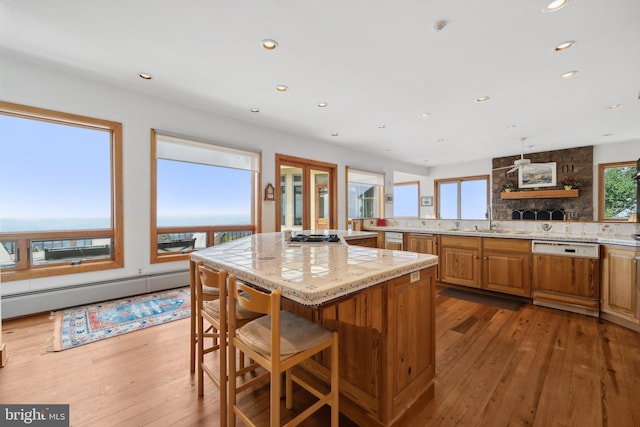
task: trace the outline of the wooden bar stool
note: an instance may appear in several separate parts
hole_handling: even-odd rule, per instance
[[[198,309],[197,299],[199,290],[202,289],[204,301],[209,301],[219,299],[219,289],[208,286],[201,286],[198,281],[200,279],[196,273],[198,265],[202,265],[202,261],[195,262],[190,260],[190,295],[191,301],[190,324],[190,372],[195,372],[197,355],[197,347],[199,334],[199,330],[197,329]]]
[[[198,321],[198,331],[206,331],[198,335],[198,396],[204,396],[204,375],[206,374],[220,390],[220,425],[226,425],[227,413],[227,382],[228,378],[227,371],[227,312],[231,311],[240,324],[244,324],[263,315],[247,310],[236,304],[235,310],[229,308],[226,289],[228,285],[235,285],[236,279],[234,275],[229,276],[228,283],[226,270],[215,271],[199,262],[196,266],[196,282]],[[218,350],[219,361],[216,373],[216,368],[208,366],[204,359],[204,355]],[[215,300],[205,301],[205,294],[201,291],[205,286],[218,289],[219,298]],[[212,345],[205,348],[205,338],[212,338]],[[254,364],[243,369],[243,373],[254,369],[258,366]],[[210,328],[205,329],[205,321],[209,324]],[[235,361],[235,351],[230,353]],[[244,360],[244,355],[240,355],[241,359]]]
[[[237,405],[237,394],[253,386],[267,375],[270,379],[270,427],[280,426],[280,400],[282,389],[281,381],[282,373],[286,373],[285,395],[286,409],[292,409],[292,382],[296,383],[319,399],[286,424],[286,426],[295,426],[310,416],[327,403],[331,408],[331,427],[338,427],[339,415],[338,334],[288,311],[280,311],[280,292],[275,290],[269,294],[244,284],[229,281],[229,298],[231,302],[236,301],[247,310],[267,314],[265,316],[247,323],[243,326],[239,326],[234,313],[229,313],[229,354],[235,354],[236,347],[269,372],[253,378],[239,385],[236,383],[237,365],[235,358],[229,359],[229,425],[235,426],[236,415],[247,425],[256,426]],[[328,393],[324,393],[292,373],[291,368],[329,347],[331,356],[330,389]]]

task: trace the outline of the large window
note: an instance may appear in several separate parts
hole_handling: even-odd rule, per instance
[[[352,219],[371,218],[379,218],[383,216],[383,198],[384,178],[383,174],[369,172],[353,169],[347,167],[347,188],[348,218]]]
[[[419,217],[419,198],[420,190],[418,181],[411,182],[395,183],[394,186],[393,205],[394,213],[394,217]]]
[[[122,230],[122,125],[119,123],[3,102],[0,102],[0,169],[4,177],[0,181],[2,200],[0,204],[0,267],[5,281],[123,267]]]
[[[633,214],[637,214],[636,209],[636,182],[633,178],[637,172],[636,162],[630,162],[607,163],[599,165],[599,221],[628,221]]]
[[[260,153],[226,147],[192,139],[163,134],[152,131],[152,158],[151,255],[152,262],[172,261],[186,258],[189,252],[255,233],[258,204],[258,186],[260,162]]]
[[[485,219],[487,214],[488,204],[488,176],[476,176],[469,177],[435,180],[436,192],[436,201],[438,214],[438,218],[445,219]]]

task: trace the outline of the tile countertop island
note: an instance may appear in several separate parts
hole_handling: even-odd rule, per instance
[[[304,243],[286,241],[282,232],[257,234],[191,253],[191,265],[198,261],[217,269],[224,269],[241,280],[263,289],[279,289],[283,296],[283,307],[339,332],[340,411],[360,425],[387,426],[406,424],[414,406],[423,405],[433,398],[435,367],[435,268],[438,258],[432,255],[348,245],[347,240],[375,236],[375,233],[327,230],[317,233],[338,234],[340,242]],[[328,360],[320,358],[305,367],[303,374],[308,381],[322,381],[328,377]]]
[[[228,273],[236,275],[238,279],[254,284],[269,290],[276,289],[280,290],[283,296],[300,304],[309,306],[323,304],[385,281],[438,264],[436,256],[406,252],[376,249],[345,244],[348,239],[362,237],[375,237],[376,233],[329,230],[325,234],[337,234],[342,240],[338,243],[308,243],[290,242],[284,239],[284,233],[270,233],[256,234],[192,253],[192,260],[202,260],[205,264],[217,269],[225,269]],[[303,230],[300,234],[317,233]]]

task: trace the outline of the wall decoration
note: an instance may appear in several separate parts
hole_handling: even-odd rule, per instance
[[[264,199],[266,201],[271,201],[275,200],[275,190],[274,186],[270,183],[269,182],[265,188]]]
[[[433,197],[431,196],[427,196],[425,197],[421,197],[421,206],[433,206]]]
[[[550,162],[548,163],[533,163],[521,167],[519,171],[518,182],[518,188],[524,188],[553,187],[557,185],[556,168],[556,162]]]

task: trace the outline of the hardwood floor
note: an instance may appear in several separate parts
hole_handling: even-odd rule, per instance
[[[436,322],[436,383],[434,400],[415,411],[415,420],[409,426],[610,426],[615,427],[640,426],[640,334],[599,319],[525,304],[519,311],[504,310],[437,295]],[[3,321],[3,337],[9,356],[8,365],[0,370],[0,403],[69,403],[72,426],[186,426],[217,425],[217,389],[209,382],[205,382],[205,398],[197,397],[197,377],[189,373],[189,323],[187,319],[57,353],[46,352],[46,346],[53,327],[48,314]],[[264,412],[268,402],[266,388],[245,396],[243,404],[253,407],[256,413]],[[328,418],[328,409],[305,425],[326,426]],[[347,418],[341,418],[341,426],[354,426]]]

